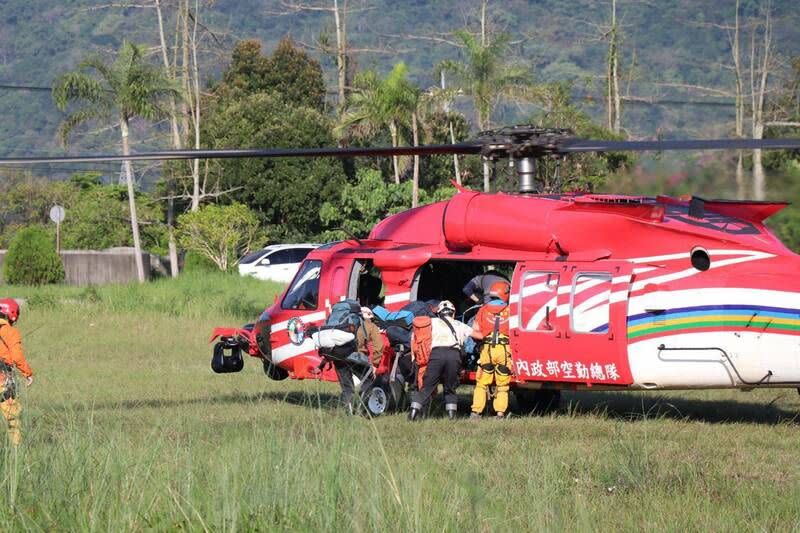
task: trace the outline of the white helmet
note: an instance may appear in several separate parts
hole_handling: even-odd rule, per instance
[[[437,314],[448,315],[452,316],[455,315],[455,308],[452,302],[448,300],[444,300],[439,303],[437,310]]]
[[[364,319],[366,319],[370,320],[374,318],[374,314],[372,310],[370,308],[366,307],[361,307],[361,314]]]

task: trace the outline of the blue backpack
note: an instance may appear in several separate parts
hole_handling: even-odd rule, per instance
[[[334,329],[345,331],[354,334],[353,340],[343,345],[330,348],[319,348],[318,353],[323,357],[329,360],[340,361],[344,361],[357,351],[357,342],[355,336],[359,327],[365,327],[361,313],[361,308],[358,302],[350,299],[346,299],[333,305],[329,316],[320,328],[321,330]]]
[[[349,332],[355,334],[357,330],[363,323],[360,304],[356,301],[351,299],[347,299],[336,303],[332,306],[331,313],[320,329],[337,329]]]
[[[385,329],[391,326],[396,326],[407,329],[410,329],[414,316],[411,312],[403,310],[391,312],[381,306],[374,306],[373,312],[380,326]]]

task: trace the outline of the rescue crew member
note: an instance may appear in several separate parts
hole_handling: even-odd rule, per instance
[[[508,394],[512,373],[513,363],[509,347],[509,313],[508,306],[510,287],[506,281],[500,281],[493,284],[487,293],[490,298],[489,302],[484,304],[477,313],[473,326],[473,338],[484,340],[479,360],[470,418],[480,418],[485,408],[489,387],[493,384],[497,385],[493,401],[493,407],[498,418],[505,418],[508,407]]]
[[[12,299],[0,299],[0,379],[3,383],[0,387],[0,395],[2,399],[0,403],[0,410],[7,421],[9,438],[13,445],[18,445],[21,440],[20,417],[22,406],[16,398],[16,387],[13,373],[15,368],[25,377],[28,387],[33,383],[33,372],[26,360],[23,353],[20,333],[14,326],[20,315],[19,305]]]
[[[459,384],[459,373],[461,365],[461,350],[465,341],[473,332],[471,327],[455,319],[455,307],[450,301],[444,300],[437,306],[437,316],[431,319],[431,349],[430,356],[424,376],[422,389],[414,394],[408,417],[410,421],[420,418],[440,380],[443,381],[445,408],[448,418],[455,419],[457,410],[457,398],[456,389]]]
[[[493,284],[501,281],[508,283],[508,280],[500,273],[494,270],[490,270],[485,273],[475,276],[463,287],[463,294],[475,303],[486,303],[490,300],[489,293],[489,289]]]
[[[362,307],[361,312],[363,322],[356,332],[356,345],[357,353],[366,358],[371,366],[366,375],[362,376],[364,366],[355,361],[334,361],[334,366],[341,389],[340,401],[350,414],[353,414],[352,400],[354,393],[354,369],[362,380],[361,389],[366,390],[374,378],[377,367],[380,363],[384,348],[384,341],[379,328],[372,320],[374,316],[370,308]]]

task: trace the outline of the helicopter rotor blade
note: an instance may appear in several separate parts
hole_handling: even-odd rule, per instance
[[[0,158],[0,166],[12,166],[46,164],[115,162],[131,161],[212,159],[326,157],[346,158],[351,157],[381,157],[396,156],[461,155],[478,154],[495,159],[512,156],[517,157],[541,157],[550,154],[561,154],[597,152],[746,149],[800,149],[800,139],[744,139],[619,141],[576,139],[567,137],[555,138],[521,138],[489,136],[464,143],[393,147],[310,148],[175,150],[134,153],[127,156],[117,154]]]
[[[481,149],[481,143],[460,143],[458,144],[428,145],[413,147],[367,147],[284,149],[233,149],[211,150],[177,150],[135,153],[127,156],[110,154],[98,155],[38,157],[0,158],[0,166],[34,164],[84,163],[163,160],[222,159],[249,158],[321,157],[336,157],[340,158],[355,157],[430,155],[477,154]]]
[[[744,139],[683,140],[623,141],[587,140],[579,139],[565,141],[564,146],[559,146],[556,151],[560,153],[603,152],[616,151],[660,151],[683,150],[711,150],[734,149],[800,149],[800,139],[756,139],[748,138]]]

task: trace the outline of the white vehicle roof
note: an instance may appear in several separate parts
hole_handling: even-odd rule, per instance
[[[299,243],[295,244],[278,244],[268,245],[263,248],[264,251],[273,251],[285,249],[298,248],[315,248],[320,246],[320,244],[306,243]]]

